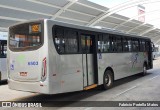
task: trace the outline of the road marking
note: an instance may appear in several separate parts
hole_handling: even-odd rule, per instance
[[[133,89],[143,84],[148,81],[150,81],[160,76],[160,75],[158,75],[156,76],[151,78],[145,81],[140,84],[137,84],[137,85],[130,88],[116,95],[115,95],[114,99],[115,98]],[[96,107],[89,107],[84,109],[85,110],[91,110]]]
[[[137,85],[130,88],[116,95],[114,98],[119,96],[135,88],[139,86],[148,81],[150,81],[160,76],[160,75],[158,75],[145,81],[140,84],[137,84]]]
[[[116,94],[114,98],[119,96],[133,89],[137,87],[138,86],[134,86],[118,94]]]
[[[89,107],[87,108],[83,109],[85,110],[90,110],[94,108],[95,107]]]
[[[149,79],[150,80],[152,80],[160,76],[158,75],[154,77]]]

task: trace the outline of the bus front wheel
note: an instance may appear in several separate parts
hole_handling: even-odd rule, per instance
[[[103,89],[106,90],[112,87],[113,83],[113,74],[110,70],[106,70],[108,71],[105,71],[103,78]]]

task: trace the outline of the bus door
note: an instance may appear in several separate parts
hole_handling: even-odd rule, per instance
[[[97,70],[98,72],[97,65],[97,60],[96,43],[95,36],[93,35],[83,35],[85,34],[81,35],[81,41],[82,53],[83,51],[82,55],[82,59],[83,73],[83,83],[84,87],[90,86],[97,83],[98,82],[97,79]]]
[[[152,51],[153,53],[152,43],[148,41],[147,43],[146,41],[146,46],[148,49],[147,48],[148,52],[148,58],[149,68],[147,69],[152,69],[153,67],[153,58]]]

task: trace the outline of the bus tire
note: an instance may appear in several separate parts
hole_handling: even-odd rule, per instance
[[[103,77],[103,89],[106,90],[112,87],[113,83],[113,74],[110,70],[106,70]]]
[[[145,63],[144,62],[143,69],[142,75],[145,76],[147,73],[147,64]]]

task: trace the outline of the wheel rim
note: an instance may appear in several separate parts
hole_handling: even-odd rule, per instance
[[[108,73],[105,78],[105,82],[106,86],[110,86],[111,82],[111,77]]]

